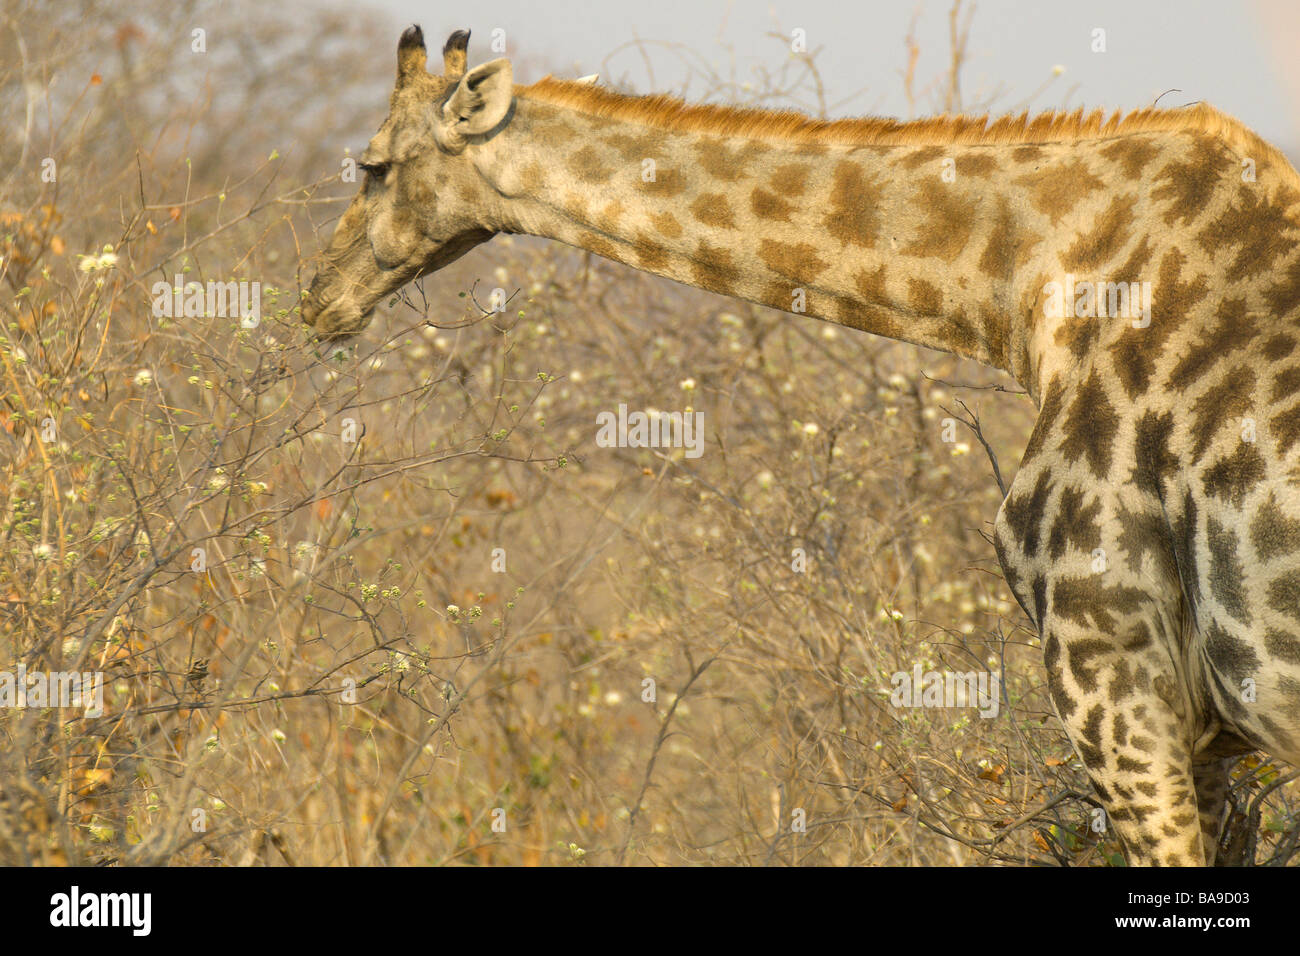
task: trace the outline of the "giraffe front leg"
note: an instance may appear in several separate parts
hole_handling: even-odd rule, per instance
[[[1206,864],[1210,866],[1215,865],[1224,821],[1224,814],[1229,786],[1229,768],[1232,761],[1227,758],[1193,765],[1193,775]]]
[[[1109,634],[1049,615],[1045,623],[1044,649],[1051,695],[1056,708],[1113,825],[1124,844],[1130,865],[1167,866],[1200,866],[1207,861],[1194,779],[1185,703],[1175,690],[1179,685],[1172,663],[1148,624],[1139,621]]]

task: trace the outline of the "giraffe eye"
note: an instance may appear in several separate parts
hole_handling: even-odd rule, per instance
[[[359,163],[358,165],[362,170],[373,178],[382,180],[386,176],[391,164],[386,162],[378,163]]]

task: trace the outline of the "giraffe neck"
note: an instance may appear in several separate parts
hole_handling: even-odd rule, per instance
[[[1144,222],[1140,175],[1146,166],[1202,154],[1196,162],[1234,172],[1236,159],[1198,132],[1158,130],[1062,142],[895,142],[861,145],[749,136],[742,130],[677,129],[530,98],[520,91],[508,133],[487,144],[479,165],[500,199],[494,228],[551,238],[692,286],[980,361],[1012,374],[1037,402],[1050,375],[1079,361],[1080,343],[1096,345],[1096,320],[1106,322],[1104,285],[1093,299],[1102,311],[1078,317],[1070,300],[1076,283],[1136,283],[1130,308],[1141,321],[1142,285],[1158,251],[1169,246],[1169,228]],[[1052,282],[1063,287],[1054,304],[1046,289]],[[1169,212],[1187,215],[1174,195]],[[1126,328],[1129,316],[1120,316],[1110,328]]]

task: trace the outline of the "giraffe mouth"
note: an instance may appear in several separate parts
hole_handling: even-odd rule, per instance
[[[302,320],[314,329],[317,341],[329,342],[352,339],[367,327],[373,317],[377,302],[363,308],[349,298],[334,299],[321,305],[313,297],[302,301]]]

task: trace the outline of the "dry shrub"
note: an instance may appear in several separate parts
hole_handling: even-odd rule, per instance
[[[296,322],[301,259],[315,253],[353,186],[337,182],[345,143],[363,143],[388,91],[392,31],[328,17],[306,27],[250,6],[32,8],[10,1],[0,51],[0,121],[27,134],[0,144],[6,177],[0,228],[3,387],[0,391],[0,666],[105,673],[105,714],[39,707],[0,710],[0,860],[7,863],[324,864],[359,863],[1100,864],[1118,859],[1115,839],[1090,832],[1091,790],[1049,706],[1037,642],[999,575],[987,532],[1001,496],[984,443],[1010,477],[1033,411],[1004,377],[954,359],[689,290],[556,245],[502,238],[394,299],[352,354],[319,354]],[[597,447],[595,417],[618,407],[705,412],[706,454]],[[889,706],[891,674],[921,669],[996,672],[1004,692],[998,714]],[[1285,861],[1296,847],[1294,790],[1258,761],[1240,766],[1240,801],[1266,794],[1240,834],[1249,853]],[[158,316],[153,284],[260,281],[266,310],[254,329],[234,315]],[[713,95],[827,106],[811,53],[751,92],[718,75],[701,77]],[[480,308],[489,286],[511,293],[504,313]],[[194,26],[207,26],[207,54],[191,52]]]

